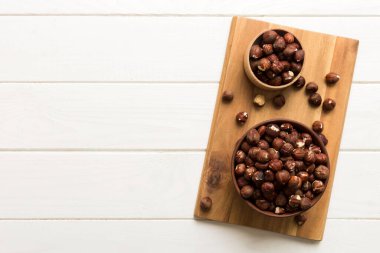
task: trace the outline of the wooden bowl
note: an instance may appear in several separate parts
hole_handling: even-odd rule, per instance
[[[302,65],[301,71],[294,77],[293,81],[289,82],[289,83],[278,86],[273,86],[263,82],[257,78],[253,71],[252,70],[250,65],[249,56],[250,50],[253,44],[260,44],[262,40],[262,36],[266,31],[263,32],[256,37],[249,43],[244,55],[244,69],[247,76],[252,83],[256,86],[262,89],[276,91],[284,89],[294,84],[301,75],[302,70],[305,64],[306,55],[305,53],[304,59]],[[287,33],[287,31],[279,29],[270,29],[275,31],[282,36],[286,33]],[[303,49],[302,45],[298,39],[294,36],[296,42],[300,45],[300,49]]]
[[[296,130],[304,132],[310,134],[313,140],[313,143],[317,145],[321,148],[322,153],[327,154],[327,160],[326,167],[330,168],[330,163],[328,154],[326,149],[322,141],[316,133],[311,129],[305,125],[299,122],[292,120],[280,118],[268,120],[259,123],[255,125],[246,132],[236,143],[232,157],[231,168],[233,182],[236,190],[240,197],[240,189],[238,185],[234,170],[236,165],[234,157],[242,142],[244,141],[247,134],[251,129],[256,129],[262,125],[266,125],[271,123],[279,125],[286,122],[291,123]],[[253,203],[245,199],[241,198],[244,201],[254,210],[265,215],[272,217],[277,217],[281,218],[285,217],[289,217],[297,215],[304,211],[301,210],[296,212],[280,214],[276,214],[270,211],[264,211],[255,206]],[[312,201],[312,208],[321,198],[325,191],[315,197]],[[329,178],[327,178],[324,183],[327,189]]]

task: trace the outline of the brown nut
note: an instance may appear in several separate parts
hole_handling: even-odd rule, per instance
[[[303,195],[306,197],[312,200],[313,198],[314,200],[314,193],[313,195],[312,191],[308,190],[310,191],[308,191]]]
[[[245,163],[246,166],[249,167],[253,167],[254,165],[254,161],[248,156],[246,156]]]
[[[324,111],[330,111],[334,109],[336,105],[336,103],[333,99],[329,98],[325,99],[322,106]]]
[[[293,34],[289,33],[287,33],[284,35],[284,39],[287,44],[293,43],[295,39]]]
[[[276,32],[272,30],[265,32],[262,37],[263,37],[263,42],[267,44],[273,44],[275,41],[278,35],[277,32]]]
[[[305,150],[302,148],[297,148],[293,150],[292,155],[295,160],[303,160],[303,159],[305,155]]]
[[[272,79],[276,77],[276,73],[271,70],[267,70],[266,72],[265,70],[265,75],[270,79]]]
[[[253,194],[254,189],[253,187],[249,185],[246,185],[242,187],[240,191],[241,196],[245,199],[246,199],[250,198]]]
[[[308,181],[312,183],[315,181],[315,177],[314,174],[309,174],[309,176]]]
[[[279,194],[278,194],[275,200],[275,202],[276,206],[280,206],[282,207],[286,205],[288,201],[286,196],[282,193],[281,193]]]
[[[316,157],[315,158],[315,153],[312,151],[309,150],[305,153],[304,158],[305,163],[310,164],[315,163]]]
[[[297,80],[293,85],[294,85],[294,87],[299,89],[305,86],[305,82],[306,82],[305,78],[302,76],[300,76]]]
[[[310,190],[311,190],[312,186],[310,182],[308,181],[307,181],[303,183],[301,187],[302,191],[307,192]]]
[[[316,107],[321,105],[322,101],[322,99],[320,95],[321,94],[315,93],[314,93],[310,95],[308,99],[308,100],[311,105]]]
[[[297,50],[297,48],[295,48],[295,47],[291,45],[287,45],[283,51],[283,55],[284,53],[285,57],[290,58],[294,55]]]
[[[269,143],[265,140],[261,139],[257,144],[257,147],[261,149],[265,150],[269,149]]]
[[[290,66],[290,70],[294,72],[295,74],[299,74],[297,73],[301,72],[302,68],[302,64],[300,63],[291,62]]]
[[[273,103],[275,107],[280,108],[285,105],[286,101],[284,96],[280,94],[280,95],[275,96],[273,99]]]
[[[279,151],[284,144],[285,143],[283,139],[277,137],[273,140],[272,145],[272,146],[275,150]]]
[[[289,71],[291,67],[291,64],[287,61],[283,60],[281,61],[280,61],[283,66],[283,70],[285,71]]]
[[[284,208],[280,207],[276,206],[278,207],[275,207],[275,209],[274,213],[280,215],[285,213],[286,212]]]
[[[271,70],[275,73],[277,74],[281,73],[284,69],[284,67],[282,63],[280,62],[282,61],[274,61],[271,66]]]
[[[283,72],[281,76],[282,76],[282,79],[284,83],[288,83],[292,81],[294,79],[295,75],[293,71],[286,71],[284,72]]]
[[[245,164],[241,163],[239,164],[237,164],[235,168],[235,170],[234,170],[236,175],[240,176],[244,175],[246,168]]]
[[[237,183],[237,186],[238,184],[239,188],[243,188],[242,187],[249,184],[249,183],[244,177],[240,177],[236,179]]]
[[[322,180],[326,180],[329,176],[329,168],[327,168],[327,167],[323,165],[319,165],[319,166],[315,168],[314,173],[315,177],[318,179]]]
[[[274,181],[275,176],[273,172],[270,170],[265,170],[264,173],[264,180],[270,182]]]
[[[283,164],[283,162],[282,161],[278,159],[274,159],[274,160],[269,161],[268,167],[272,170],[276,172],[282,170]]]
[[[317,84],[313,82],[308,82],[310,83],[306,84],[306,89],[305,87],[306,92],[312,94],[310,93],[314,93],[318,91],[318,86]]]
[[[296,167],[296,162],[293,160],[289,160],[285,162],[285,167],[288,172],[294,172]]]
[[[249,57],[253,58],[254,59],[258,59],[262,57],[263,53],[263,52],[262,48],[258,45],[254,45],[256,44],[252,45],[251,49],[250,50]]]
[[[329,84],[333,84],[337,83],[340,79],[340,76],[337,74],[333,72],[331,72],[327,74],[325,78],[326,83]]]
[[[328,140],[326,136],[323,134],[319,134],[319,137],[322,141],[325,146],[328,144]]]
[[[260,126],[258,129],[258,131],[261,137],[262,136],[265,134],[266,130],[266,126],[264,125]]]
[[[253,175],[256,170],[254,167],[250,167],[246,168],[246,169],[244,173],[244,177],[249,181],[252,180]]]
[[[256,206],[260,209],[264,211],[268,209],[270,206],[270,202],[266,201],[268,200],[261,199],[259,199],[255,201]]]
[[[257,162],[253,165],[258,169],[263,170],[267,169],[269,164],[267,161],[267,163],[263,163]]]
[[[260,189],[255,189],[251,198],[255,200],[263,198],[262,197],[262,193]]]
[[[302,214],[298,214],[300,215],[295,216],[295,222],[296,222],[298,226],[302,226],[307,220],[306,216]]]
[[[279,61],[279,59],[276,54],[270,54],[267,58],[271,63],[276,62],[274,61]]]
[[[286,143],[281,147],[280,152],[283,156],[290,156],[292,153],[293,149],[294,149],[292,144],[288,143]]]
[[[255,171],[253,175],[252,180],[256,186],[256,187],[260,187],[261,185],[264,181],[264,173],[261,171]]]
[[[200,207],[203,211],[207,211],[211,209],[212,203],[212,199],[209,197],[203,197],[200,202]]]
[[[265,55],[271,55],[273,52],[273,48],[272,44],[263,44],[262,48],[262,52],[263,51]]]
[[[260,139],[260,135],[258,131],[255,129],[250,129],[247,134],[246,137],[247,142],[250,144],[257,144]]]
[[[305,171],[302,171],[298,172],[297,176],[301,179],[302,183],[304,183],[308,181],[308,177],[310,175]]]
[[[269,182],[264,182],[261,186],[261,190],[264,194],[267,193],[271,193],[275,191],[275,189],[273,183]]]
[[[257,94],[254,99],[253,102],[254,105],[261,107],[265,105],[265,96],[263,95]]]
[[[229,90],[225,90],[222,95],[222,100],[225,102],[229,102],[233,100],[233,95],[232,91]]]
[[[250,148],[248,152],[248,156],[253,160],[255,161],[256,160],[256,156],[257,154],[261,149],[257,147],[253,147],[251,148]]]
[[[246,155],[242,150],[238,150],[235,155],[235,162],[238,163],[243,163],[245,161]]]
[[[285,49],[286,45],[286,43],[283,37],[279,36],[280,37],[277,37],[273,44],[273,47],[274,51],[279,52],[283,51]]]
[[[288,132],[291,132],[293,130],[293,126],[289,123],[283,123],[282,125],[281,123],[280,130]]]
[[[301,196],[299,195],[291,195],[289,199],[289,203],[288,201],[289,206],[295,208],[299,206],[301,202]]]
[[[312,127],[313,131],[317,133],[321,133],[323,131],[324,127],[324,125],[322,121],[317,121],[319,120],[315,121],[314,121],[312,125]]]
[[[248,113],[246,112],[240,112],[236,115],[236,119],[237,123],[240,123],[238,124],[243,125],[248,119]]]
[[[265,71],[269,69],[270,69],[271,65],[271,63],[267,58],[263,58],[259,60],[258,63],[257,68],[261,71]]]
[[[273,148],[270,148],[266,150],[268,151],[270,160],[279,159],[280,157],[279,152]]]
[[[269,153],[265,150],[261,150],[257,153],[256,157],[257,161],[263,163],[265,163],[269,161]]]
[[[295,164],[296,170],[301,171],[301,170],[305,170],[306,168],[306,167],[303,161],[301,161],[297,160],[296,162],[295,160]]]
[[[297,62],[302,62],[304,59],[304,54],[305,56],[304,50],[300,49],[301,50],[296,51],[294,55],[294,60]]]
[[[282,83],[282,78],[281,76],[277,76],[272,79],[268,81],[268,84],[272,86],[280,86]]]
[[[266,134],[272,137],[276,137],[278,136],[280,131],[280,127],[276,124],[268,124],[266,128]]]
[[[323,182],[319,180],[314,180],[316,181],[312,182],[312,191],[317,194],[321,193],[325,190],[325,186]]]
[[[240,147],[240,149],[246,153],[248,153],[250,148],[252,147],[247,143],[249,142],[243,141]]]
[[[302,180],[297,176],[291,176],[289,180],[288,185],[289,189],[295,192],[297,190],[301,188],[302,184]]]
[[[301,135],[302,139],[305,144],[306,147],[309,147],[312,143],[313,141],[311,135],[307,133],[302,133]]]
[[[287,184],[290,179],[290,175],[288,171],[286,170],[281,170],[279,171],[275,174],[276,181],[277,180],[280,184],[284,185]]]
[[[315,161],[316,163],[317,164],[323,164],[323,165],[327,164],[327,155],[323,153],[319,153],[321,154],[317,154],[315,155],[316,159]]]

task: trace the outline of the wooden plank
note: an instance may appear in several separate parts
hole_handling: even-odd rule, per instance
[[[294,238],[290,239],[282,235],[245,227],[234,226],[209,222],[199,222],[191,220],[155,221],[127,221],[117,220],[115,221],[0,221],[0,251],[5,252],[28,252],[32,253],[49,252],[59,253],[68,252],[91,252],[95,253],[112,252],[185,252],[218,252],[223,253],[232,252],[251,253],[254,246],[255,251],[272,253],[283,252],[344,252],[348,253],[365,252],[376,252],[378,247],[377,238],[380,231],[380,221],[358,220],[327,220],[326,237],[323,243],[317,244]]]
[[[125,82],[141,81],[164,82],[219,82],[230,21],[230,17],[170,17],[82,16],[0,16],[0,33],[4,35],[0,41],[0,82],[14,81],[69,82],[73,81],[84,82]],[[377,62],[380,57],[380,52],[377,48],[378,40],[371,31],[372,27],[380,26],[380,17],[369,18],[365,17],[267,17],[266,20],[307,29],[332,33],[347,37],[360,38],[362,42],[354,81],[380,81],[377,71]],[[152,49],[152,41],[156,47]]]
[[[0,86],[0,114],[3,120],[0,126],[0,149],[4,150],[15,149],[52,149],[56,150],[79,149],[176,149],[205,150],[218,86],[214,84],[201,83],[197,84],[176,83],[150,84],[114,84],[110,83],[92,84],[75,83],[71,84],[36,84],[4,83]],[[380,142],[364,142],[363,139],[380,139],[380,132],[376,129],[380,122],[380,117],[372,117],[380,112],[380,101],[377,96],[380,92],[380,85],[374,84],[355,84],[353,88],[349,104],[341,148],[346,149],[380,149]]]
[[[136,219],[193,218],[192,210],[197,192],[199,176],[204,157],[204,152],[179,152],[0,152],[0,219],[51,218],[60,218],[64,219],[77,218],[119,218]],[[379,170],[372,165],[380,163],[380,157],[379,152],[342,152],[339,158],[335,183],[329,213],[329,218],[363,218],[380,219],[380,186],[377,182],[380,175]],[[360,187],[352,187],[359,182]]]
[[[294,236],[317,240],[322,240],[331,191],[347,105],[352,79],[358,45],[358,41],[334,36],[315,33],[307,31],[239,17],[235,17],[230,35],[232,46],[227,48],[225,66],[220,83],[213,123],[211,129],[197,201],[194,216],[201,218],[254,227]],[[233,184],[230,173],[231,158],[235,143],[251,126],[269,118],[290,118],[310,126],[314,120],[321,119],[326,123],[325,134],[329,140],[327,148],[331,162],[329,184],[320,201],[312,208],[305,213],[308,218],[308,223],[299,228],[294,221],[294,217],[280,219],[266,216],[252,210],[240,197],[236,192],[231,191]],[[322,113],[321,107],[316,109],[308,106],[307,99],[303,92],[296,92],[292,89],[287,89],[281,93],[287,98],[287,103],[278,111],[270,102],[261,110],[257,110],[251,106],[253,95],[258,93],[265,94],[269,99],[275,95],[269,91],[265,92],[253,87],[245,75],[242,65],[245,49],[252,38],[263,31],[274,28],[279,29],[284,29],[291,32],[301,39],[307,59],[302,74],[308,80],[312,80],[323,84],[325,74],[336,70],[342,77],[338,85],[328,88],[324,85],[320,85],[318,91],[323,98],[332,97],[338,102],[337,109],[327,114]],[[213,200],[213,208],[208,212],[203,212],[199,207],[199,199],[205,196],[210,196]],[[243,127],[238,127],[234,119],[237,112],[246,110],[251,116]],[[221,94],[223,90],[232,90],[235,94],[233,104],[221,104]]]
[[[36,0],[32,1],[28,0],[11,1],[1,0],[0,3],[1,9],[0,14],[24,14],[28,15],[33,14],[105,14],[110,15],[114,14],[118,15],[122,14],[133,15],[233,15],[297,15],[323,15],[378,15],[380,11],[380,7],[378,1],[372,0],[368,0],[365,5],[353,0],[344,1],[344,9],[342,6],[342,1],[336,1],[332,2],[327,0],[318,1],[318,3],[300,0],[292,1],[292,4],[278,0],[271,0],[263,2],[239,0],[226,0],[217,2],[210,0],[203,1],[201,0],[188,0],[176,2],[168,0],[155,1],[153,0],[137,0],[119,1],[99,0],[95,2],[90,0],[71,1],[57,0],[51,0],[43,4]]]

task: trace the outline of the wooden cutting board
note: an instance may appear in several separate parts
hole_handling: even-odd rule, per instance
[[[235,16],[232,21],[221,79],[203,168],[194,215],[198,218],[248,226],[314,240],[321,240],[323,236],[339,150],[358,46],[357,40],[303,30]],[[291,119],[299,121],[309,126],[316,120],[322,120],[325,124],[324,133],[329,141],[327,148],[331,163],[331,172],[328,187],[320,201],[305,213],[308,219],[306,223],[300,227],[295,224],[293,217],[287,218],[272,218],[253,211],[240,197],[233,185],[230,164],[233,150],[236,142],[251,126],[264,120],[278,117]],[[298,91],[291,87],[280,92],[262,91],[252,85],[244,73],[243,62],[244,53],[250,41],[259,34],[268,29],[283,29],[293,33],[302,43],[306,56],[302,73],[307,82],[314,81],[319,85],[319,92],[323,98],[332,97],[337,104],[334,110],[328,113],[324,113],[321,107],[315,108],[309,106],[304,90]],[[332,71],[341,75],[340,81],[335,86],[327,86],[324,81],[325,75]],[[286,98],[286,105],[280,109],[274,108],[271,103],[271,98],[281,92]],[[268,100],[264,107],[259,109],[252,104],[253,96],[258,93],[264,94]],[[211,210],[204,212],[199,207],[200,198],[208,196],[214,201]],[[235,115],[241,111],[249,112],[249,118],[245,125],[240,126],[235,123]],[[231,90],[234,94],[234,99],[230,104],[222,103],[221,96],[224,90]]]

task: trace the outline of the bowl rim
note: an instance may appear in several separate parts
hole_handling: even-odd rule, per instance
[[[279,218],[292,217],[304,212],[308,211],[316,205],[325,193],[327,189],[330,176],[324,182],[325,186],[325,190],[315,198],[312,201],[312,205],[309,209],[305,210],[301,210],[296,212],[290,213],[280,214],[276,214],[270,211],[264,211],[260,209],[248,200],[242,198],[240,194],[240,189],[238,185],[237,186],[237,181],[234,170],[235,168],[235,161],[234,157],[241,144],[244,140],[248,132],[252,129],[256,129],[260,126],[265,125],[272,123],[277,124],[286,123],[284,122],[291,123],[297,129],[301,128],[301,130],[308,133],[312,136],[313,142],[317,144],[321,149],[322,153],[326,154],[327,158],[327,162],[325,166],[330,169],[330,161],[328,153],[326,148],[322,141],[317,134],[311,128],[300,122],[294,120],[283,118],[275,118],[262,121],[249,128],[236,143],[232,154],[231,165],[232,180],[239,197],[246,203],[254,210],[258,212],[267,216]]]
[[[281,33],[288,33],[288,31],[283,29],[277,28],[279,29],[267,29],[260,33],[251,40],[250,41],[244,55],[244,67],[246,74],[251,82],[256,86],[263,89],[270,90],[281,90],[286,88],[294,84],[299,78],[304,67],[306,60],[306,52],[305,54],[301,69],[301,71],[294,77],[293,81],[290,82],[286,84],[278,86],[273,86],[261,81],[257,78],[255,74],[250,67],[249,54],[251,48],[255,43],[265,32],[270,31],[277,31],[275,32],[281,31]],[[300,45],[300,49],[304,49],[300,40],[292,33],[294,37],[296,42]]]

